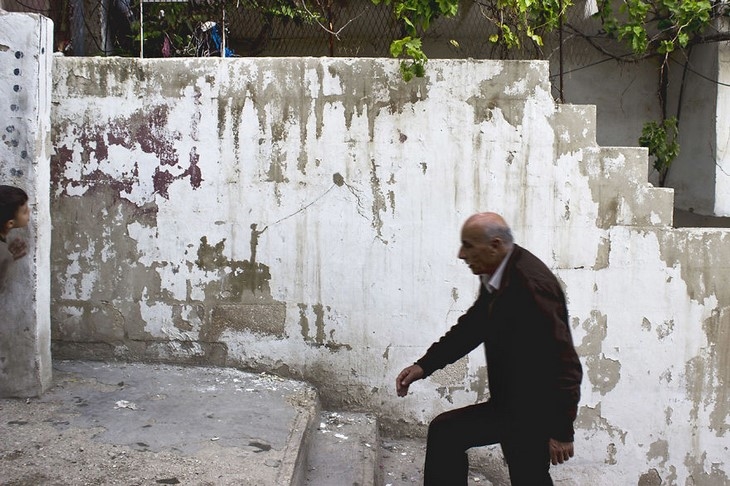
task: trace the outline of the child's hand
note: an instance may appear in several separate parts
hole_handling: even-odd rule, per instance
[[[16,261],[21,258],[27,254],[27,245],[25,241],[21,239],[15,239],[8,243],[8,249],[13,256]]]

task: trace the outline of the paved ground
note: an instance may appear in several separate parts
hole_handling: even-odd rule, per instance
[[[90,362],[55,362],[54,367],[54,387],[40,398],[27,400],[0,399],[0,484],[24,486],[53,485],[146,485],[165,484],[270,486],[288,483],[295,472],[299,444],[308,420],[316,418],[315,391],[304,384],[267,375],[254,375],[227,369],[199,368],[134,364],[110,364]]]
[[[230,369],[123,363],[55,361],[52,388],[39,399],[0,399],[0,486],[158,485],[167,484],[234,486],[288,486],[292,484],[308,486],[409,486],[421,484],[425,445],[423,438],[412,439],[379,437],[374,415],[320,411],[316,391],[306,384],[265,374],[252,374]],[[469,486],[504,486],[510,484],[498,446],[471,450]],[[596,468],[577,459],[553,472],[556,485],[567,486],[592,485],[605,486],[590,473]],[[302,461],[308,452],[310,462]]]

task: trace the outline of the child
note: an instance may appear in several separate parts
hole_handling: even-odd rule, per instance
[[[12,262],[26,255],[27,251],[27,246],[24,240],[18,239],[8,242],[8,235],[11,229],[20,228],[27,226],[30,216],[30,211],[28,205],[28,195],[21,189],[16,187],[4,185],[0,185],[0,291],[2,291],[5,285],[5,279],[9,268]]]

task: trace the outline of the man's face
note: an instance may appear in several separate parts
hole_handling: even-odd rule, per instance
[[[461,237],[461,245],[458,257],[466,262],[473,273],[477,275],[486,274],[493,274],[500,264],[505,254],[502,250],[503,243],[498,239],[487,240],[481,227],[467,224],[462,228]]]
[[[27,226],[29,222],[30,216],[30,212],[29,207],[27,202],[17,210],[15,217],[12,221],[12,228],[21,228]]]

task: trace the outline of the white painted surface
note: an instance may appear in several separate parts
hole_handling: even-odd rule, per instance
[[[579,460],[555,477],[589,478],[597,484],[632,484],[647,481],[652,469],[669,484],[727,484],[727,369],[729,288],[727,267],[730,233],[721,230],[672,230],[672,191],[648,185],[645,149],[596,147],[593,132],[595,112],[589,107],[556,107],[549,96],[547,63],[531,62],[432,61],[427,79],[404,85],[393,60],[267,59],[146,61],[62,59],[55,72],[54,162],[62,175],[53,184],[57,226],[65,227],[76,214],[79,234],[65,233],[54,256],[54,314],[66,327],[57,344],[68,353],[79,338],[72,324],[109,345],[109,353],[126,359],[211,360],[210,343],[225,344],[224,364],[284,370],[315,382],[328,401],[344,406],[365,407],[394,422],[425,423],[440,411],[486,398],[484,359],[480,350],[415,386],[411,395],[399,400],[392,389],[396,372],[416,359],[472,304],[477,282],[457,259],[459,226],[471,212],[498,210],[511,222],[518,242],[551,264],[566,288],[574,337],[586,370],[577,437]],[[153,181],[164,170],[177,179],[163,185]],[[97,212],[99,217],[83,216],[80,209]],[[122,319],[106,319],[111,310]]]
[[[0,13],[0,100],[0,183],[21,187],[28,193],[31,216],[28,228],[11,231],[10,238],[23,238],[28,246],[28,255],[15,262],[10,271],[5,291],[0,297],[0,396],[33,396],[41,394],[51,383],[50,340],[50,253],[51,229],[49,205],[50,175],[50,98],[52,35],[52,22],[40,15]]]

